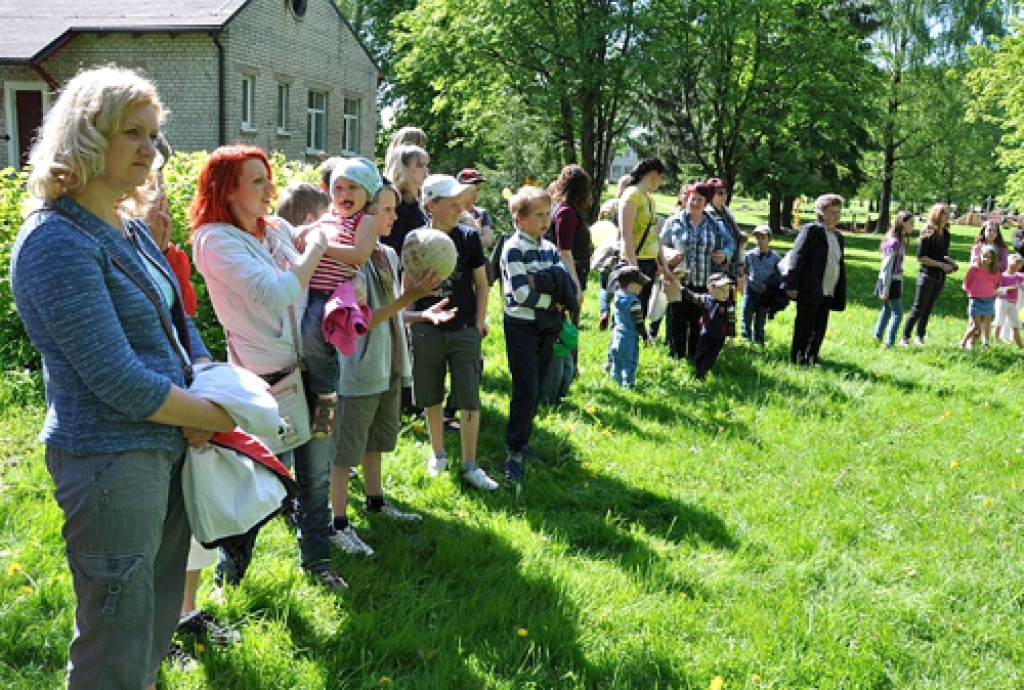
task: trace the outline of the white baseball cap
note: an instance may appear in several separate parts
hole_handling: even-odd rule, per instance
[[[427,177],[424,182],[422,188],[422,193],[424,202],[438,199],[455,197],[472,188],[473,184],[463,184],[457,181],[456,178],[449,175],[439,174],[432,174]]]

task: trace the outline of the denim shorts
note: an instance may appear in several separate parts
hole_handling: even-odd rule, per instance
[[[969,303],[969,310],[968,312],[970,316],[995,317],[995,297],[988,298],[970,298]]]

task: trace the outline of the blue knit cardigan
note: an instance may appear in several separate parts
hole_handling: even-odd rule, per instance
[[[172,384],[185,388],[185,367],[164,329],[155,305],[132,279],[146,286],[155,296],[160,294],[140,255],[141,250],[168,276],[180,305],[180,292],[174,274],[142,223],[133,221],[138,249],[113,228],[69,198],[63,196],[51,204],[75,220],[82,229],[55,211],[44,210],[31,215],[23,225],[12,248],[11,285],[17,307],[31,340],[42,354],[47,408],[40,440],[77,456],[151,449],[184,452],[185,442],[180,428],[146,421],[167,399]],[[190,319],[183,317],[192,359],[210,356]],[[166,318],[171,321],[173,312],[158,300]],[[115,265],[115,258],[125,270]]]

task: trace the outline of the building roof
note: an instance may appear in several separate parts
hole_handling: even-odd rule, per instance
[[[222,29],[249,0],[3,0],[0,4],[0,63],[28,64],[39,61],[71,34],[81,32],[194,32]]]

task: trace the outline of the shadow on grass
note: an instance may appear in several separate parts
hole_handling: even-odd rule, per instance
[[[580,621],[585,618],[567,589],[572,571],[529,559],[511,545],[504,530],[477,523],[472,517],[455,510],[452,515],[428,514],[421,523],[405,524],[381,520],[373,526],[373,542],[379,553],[371,559],[337,555],[332,559],[351,586],[337,597],[337,612],[341,623],[326,637],[323,624],[288,611],[289,595],[275,597],[268,591],[252,602],[270,617],[286,619],[290,640],[284,646],[297,655],[306,655],[321,668],[327,688],[405,688],[428,689],[509,687],[580,688],[625,688],[608,667],[588,659],[581,646]],[[629,663],[629,682],[644,687],[689,687],[691,682],[665,658],[654,656]],[[251,687],[253,670],[225,659],[208,670],[222,689]],[[488,503],[512,502],[509,492],[486,496]],[[615,660],[620,673],[625,660]]]

